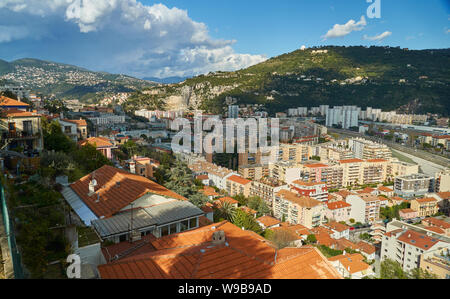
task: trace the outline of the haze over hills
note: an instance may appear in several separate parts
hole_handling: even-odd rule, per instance
[[[95,97],[102,94],[124,92],[131,92],[155,85],[157,83],[143,80],[124,75],[119,75],[102,72],[94,72],[80,67],[59,63],[34,59],[27,58],[8,62],[0,59],[0,80],[4,81],[8,84],[20,85],[32,91],[63,98],[77,98],[83,100]]]
[[[450,116],[449,86],[450,80],[450,49],[424,50],[412,50],[388,47],[327,47],[301,50],[275,57],[254,66],[234,72],[217,72],[188,79],[182,83],[165,86],[153,87],[141,94],[130,98],[126,105],[127,110],[133,110],[147,106],[151,108],[163,102],[168,109],[187,108],[202,108],[213,113],[221,113],[226,95],[238,99],[238,104],[261,103],[272,113],[290,108],[306,106],[310,107],[324,104],[331,105],[357,105],[363,107],[369,106],[386,110],[396,110],[407,113],[439,113]]]
[[[150,82],[155,82],[163,84],[173,84],[180,83],[184,81],[190,77],[169,77],[165,78],[149,77],[145,77],[147,78],[143,78],[143,80],[152,81]]]

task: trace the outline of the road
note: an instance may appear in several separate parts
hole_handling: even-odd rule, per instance
[[[361,134],[356,132],[345,130],[330,128],[328,128],[329,133],[335,133],[346,136],[351,137],[358,137],[382,143],[390,147],[395,150],[399,151],[406,156],[407,153],[409,157],[410,156],[414,156],[416,158],[421,159],[419,164],[420,166],[429,164],[429,162],[436,164],[440,167],[444,167],[450,168],[450,160],[443,157],[432,154],[421,150],[415,149],[400,145],[396,143],[390,142],[381,138],[372,136],[364,136]]]

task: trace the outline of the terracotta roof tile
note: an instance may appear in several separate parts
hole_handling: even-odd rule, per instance
[[[227,180],[229,180],[237,183],[242,185],[246,185],[251,183],[251,181],[243,178],[239,176],[233,175],[234,176],[230,176]]]
[[[352,205],[343,201],[336,201],[338,202],[327,203],[328,209],[330,210],[334,210],[339,209],[352,207],[350,206]]]
[[[281,221],[273,217],[269,216],[264,216],[257,219],[257,221],[261,223],[266,227],[270,227],[276,225],[281,224]]]
[[[113,145],[110,141],[109,139],[101,137],[92,137],[85,140],[81,141],[78,143],[80,146],[84,146],[87,144],[89,144],[98,147],[96,148],[103,147],[112,147]]]
[[[350,227],[344,224],[343,224],[336,222],[331,222],[323,225],[328,228],[338,232],[342,232],[350,229]]]
[[[439,241],[435,239],[423,234],[410,230],[409,230],[405,232],[399,237],[396,239],[398,240],[420,248],[426,250],[430,249],[433,246]]]
[[[25,107],[29,107],[29,104],[19,101],[3,96],[0,96],[0,106],[8,107],[9,106],[16,107],[20,106]]]
[[[321,205],[322,203],[312,198],[303,196],[301,197],[294,193],[287,190],[280,190],[277,194],[277,195],[282,197],[286,200],[305,208],[310,208]]]
[[[255,233],[242,230],[227,221],[191,231],[165,237],[152,242],[157,251],[124,259],[120,261],[102,265],[98,267],[101,278],[107,279],[128,278],[201,279],[280,279],[284,278],[311,279],[331,279],[342,278],[339,274],[317,249],[309,247],[301,248],[287,248],[277,252],[277,260],[275,261],[276,250],[267,242]],[[225,232],[227,244],[213,246],[211,242],[212,235],[217,229]]]
[[[126,172],[126,171],[115,168],[111,166],[106,165],[101,168],[70,185],[72,189],[83,201],[97,217],[110,217],[139,198],[148,193],[152,193],[180,200],[187,200],[187,199],[144,177]],[[92,179],[94,172],[97,185],[95,190],[100,196],[100,201],[96,204],[97,195],[88,196],[89,190],[89,184]]]

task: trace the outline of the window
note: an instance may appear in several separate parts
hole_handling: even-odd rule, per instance
[[[177,233],[177,224],[175,223],[176,224],[171,224],[170,227],[170,234],[174,234]]]
[[[27,133],[32,134],[32,121],[23,121],[23,131]]]
[[[189,222],[189,228],[192,229],[197,227],[197,218],[192,218],[194,219],[190,219]]]
[[[164,226],[160,228],[161,232],[161,237],[169,235],[169,226]]]
[[[70,126],[65,126],[64,129],[65,134],[71,134],[72,131]]]
[[[119,241],[122,242],[126,241],[127,237],[127,235],[122,235],[119,237]]]
[[[188,230],[189,226],[189,222],[187,219],[186,221],[182,221],[180,224],[180,232],[182,232]]]

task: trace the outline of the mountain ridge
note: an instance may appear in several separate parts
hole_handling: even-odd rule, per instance
[[[311,107],[321,105],[358,105],[364,108],[368,106],[388,111],[395,110],[406,113],[439,113],[450,116],[450,102],[447,97],[450,92],[450,49],[409,50],[398,47],[369,47],[357,46],[349,47],[327,46],[298,50],[275,57],[251,67],[233,72],[216,72],[191,78],[181,83],[164,86],[152,87],[144,91],[148,99],[143,96],[133,103],[133,98],[125,105],[130,110],[160,101],[166,102],[166,109],[189,108],[196,109],[200,108],[212,113],[223,113],[226,96],[236,98],[238,104],[264,104],[271,114],[291,108],[307,106]]]

